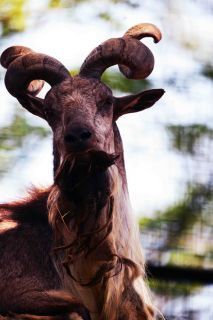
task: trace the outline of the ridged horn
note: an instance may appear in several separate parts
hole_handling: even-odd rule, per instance
[[[61,82],[70,76],[69,71],[57,60],[51,57],[44,54],[34,52],[29,48],[21,46],[14,46],[7,49],[3,52],[1,56],[0,61],[3,67],[7,68],[5,79],[5,84],[8,90],[12,95],[16,97],[27,93],[36,96],[43,87],[44,81],[48,82],[51,86],[55,85]]]
[[[80,76],[100,79],[104,71],[110,66],[118,64],[121,72],[129,79],[144,79],[151,73],[154,67],[154,58],[149,48],[139,41],[144,37],[153,37],[154,41],[157,42],[161,40],[161,33],[159,29],[152,24],[144,23],[145,24],[140,24],[133,27],[128,30],[123,37],[110,39],[100,45],[91,52],[84,62],[80,70]]]

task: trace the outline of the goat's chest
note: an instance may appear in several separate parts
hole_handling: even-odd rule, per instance
[[[103,289],[100,284],[95,285],[91,286],[84,286],[84,284],[88,283],[92,278],[97,271],[98,268],[96,263],[90,259],[79,259],[79,261],[75,263],[75,267],[70,267],[70,271],[72,275],[77,281],[73,280],[67,275],[65,279],[65,287],[77,298],[86,306],[90,313],[92,320],[99,320],[100,312],[102,308],[103,296]]]

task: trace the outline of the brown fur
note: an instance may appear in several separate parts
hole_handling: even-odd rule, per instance
[[[76,311],[84,308],[80,302],[66,293],[55,291],[62,287],[61,282],[54,267],[52,260],[52,231],[48,224],[47,207],[47,197],[50,190],[41,191],[35,190],[31,192],[30,196],[22,201],[0,205],[0,223],[9,219],[17,224],[15,228],[7,229],[0,234],[0,290],[1,294],[0,301],[0,314],[21,313],[28,313],[38,315],[53,315],[68,314],[75,309]]]
[[[84,319],[101,320],[129,320],[139,319],[150,320],[154,318],[153,308],[145,280],[144,260],[137,228],[132,220],[132,213],[130,209],[121,138],[115,121],[124,114],[141,111],[153,105],[165,92],[161,89],[155,89],[120,98],[113,97],[112,91],[99,80],[105,69],[117,63],[122,73],[129,78],[142,79],[150,74],[154,66],[154,58],[149,49],[138,40],[146,36],[152,36],[157,43],[161,37],[160,31],[153,25],[142,24],[128,31],[123,37],[108,40],[93,50],[83,63],[78,76],[72,78],[66,68],[58,61],[51,57],[34,52],[28,48],[17,46],[6,49],[1,56],[1,63],[7,70],[5,82],[7,88],[27,110],[47,121],[53,130],[54,185],[47,190],[33,192],[28,199],[17,203],[2,205],[0,211],[2,215],[4,232],[0,234],[0,253],[3,257],[0,262],[0,291],[4,293],[0,306],[0,312],[3,316],[10,317],[11,312],[18,317],[36,319],[53,316],[57,319],[66,319],[78,316]],[[44,84],[37,79],[47,81],[52,87],[43,100],[36,96]]]

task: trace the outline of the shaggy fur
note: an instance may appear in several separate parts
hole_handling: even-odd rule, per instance
[[[82,65],[78,76],[71,77],[67,69],[54,58],[34,52],[28,48],[19,46],[11,47],[4,51],[1,57],[1,63],[7,70],[5,81],[8,91],[30,112],[46,120],[53,131],[54,183],[48,190],[32,192],[28,199],[16,203],[1,205],[0,212],[2,221],[0,228],[0,290],[2,294],[0,302],[0,314],[8,319],[12,317],[19,319],[72,319],[77,318],[87,320],[154,320],[154,313],[148,289],[146,285],[144,259],[141,247],[138,229],[133,222],[128,193],[123,154],[123,147],[116,121],[122,115],[143,110],[153,105],[165,92],[161,89],[148,90],[137,94],[119,98],[113,97],[112,91],[99,80],[107,67],[118,63],[121,72],[128,78],[143,79],[151,73],[154,66],[154,58],[150,50],[138,40],[146,36],[152,36],[157,43],[161,37],[160,31],[155,26],[148,24],[142,24],[131,29],[121,38],[107,40],[91,52]],[[43,87],[44,80],[52,86],[43,100],[36,96]]]

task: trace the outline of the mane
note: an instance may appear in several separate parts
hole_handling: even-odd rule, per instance
[[[74,284],[72,288],[73,293],[82,298],[82,287],[86,290],[97,291],[98,285],[101,289],[102,297],[97,307],[100,314],[100,319],[118,319],[118,315],[123,309],[128,315],[133,305],[140,310],[143,310],[141,314],[144,319],[150,319],[151,315],[153,316],[153,308],[151,303],[150,294],[145,282],[145,271],[144,258],[140,243],[138,228],[133,220],[127,188],[120,174],[116,165],[112,165],[107,169],[107,173],[110,183],[110,191],[105,206],[93,216],[89,210],[85,213],[77,214],[74,207],[64,195],[57,183],[52,188],[48,199],[49,221],[53,228],[55,236],[55,264],[63,282],[68,282],[67,277],[72,279]],[[86,281],[80,276],[76,270],[85,269],[84,265],[87,260],[88,264],[93,272],[92,276]],[[62,173],[68,161],[70,166],[70,173],[73,169],[75,164],[75,158],[63,160],[56,174],[56,182],[58,176]],[[105,250],[106,255],[96,267],[97,261],[95,257]],[[128,301],[134,302],[128,305]]]

